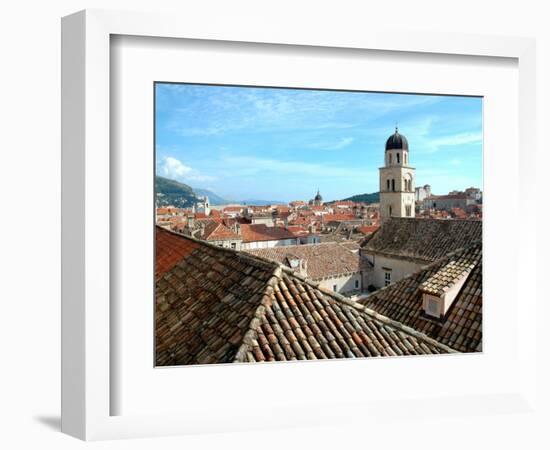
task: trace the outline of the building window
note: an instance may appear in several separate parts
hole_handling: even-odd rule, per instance
[[[336,292],[337,292],[337,285],[333,285],[333,291]]]
[[[355,280],[355,289],[358,289],[359,287],[359,280]]]
[[[397,162],[399,165],[400,161],[400,155],[398,152],[396,155]]]
[[[392,179],[391,181],[392,191],[395,191],[395,179]]]
[[[404,164],[407,164],[407,155],[405,154],[403,154],[403,160]]]
[[[390,204],[388,208],[389,215],[391,218],[392,214],[392,207]]]
[[[391,283],[391,271],[386,271],[384,275],[384,285],[387,286]]]
[[[409,217],[411,216],[411,205],[407,205],[405,206],[406,210],[406,216]]]
[[[391,180],[387,179],[387,189],[389,192],[390,188],[390,181]]]
[[[388,160],[389,164],[392,164],[392,156],[391,152],[388,156]]]
[[[231,243],[231,247],[232,249],[236,249],[236,243]]]

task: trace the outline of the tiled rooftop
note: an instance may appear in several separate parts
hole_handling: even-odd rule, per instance
[[[420,271],[372,294],[360,302],[367,307],[415,329],[460,352],[470,352],[481,351],[482,339],[482,249],[481,242],[479,241],[466,248],[452,253],[431,264]],[[422,304],[422,288],[434,281],[438,290],[459,273],[469,271],[468,277],[442,322],[426,318],[423,313]]]
[[[441,268],[420,285],[419,289],[423,292],[436,295],[441,295],[445,293],[461,279],[469,274],[475,266],[475,262],[464,258],[459,260],[453,260]]]
[[[156,247],[155,245],[156,255],[156,262],[155,277],[157,280],[163,275],[171,269],[189,253],[198,247],[198,245],[194,240],[182,239],[177,235],[160,227],[157,226],[155,235]]]
[[[286,360],[434,354],[453,352],[450,348],[412,329],[368,309],[337,294],[326,291],[276,263],[263,260],[244,253],[218,247],[157,228],[157,245],[175,246],[174,240],[183,241],[178,245],[180,260],[156,280],[156,365],[173,365]]]
[[[269,227],[264,224],[241,224],[240,227],[242,238],[244,243],[251,242],[275,240],[291,239],[295,238],[294,234],[281,227]]]
[[[232,240],[240,240],[241,236],[237,234],[223,224],[212,221],[205,226],[204,233],[202,237],[205,240],[209,241]]]
[[[246,250],[250,254],[289,266],[288,259],[300,259],[305,261],[307,265],[307,277],[313,280],[320,280],[327,277],[331,277],[359,272],[359,255],[339,243],[325,243],[323,244],[298,245],[278,247],[262,249]]]
[[[478,220],[445,220],[416,218],[391,218],[385,222],[378,231],[374,233],[370,239],[366,238],[363,249],[366,253],[373,253],[389,256],[414,259],[423,262],[433,262],[449,253],[481,240],[482,236],[482,222]]]
[[[379,229],[381,227],[378,225],[365,225],[367,226],[363,226],[357,227],[357,231],[365,235],[373,233]]]
[[[327,214],[322,217],[323,222],[340,221],[347,221],[356,220],[357,218],[352,214]]]

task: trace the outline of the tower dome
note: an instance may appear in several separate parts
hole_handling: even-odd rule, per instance
[[[318,190],[316,195],[314,199],[316,201],[321,201],[323,200],[321,195],[319,191],[320,190]]]
[[[385,149],[386,151],[391,150],[408,150],[408,142],[405,136],[399,134],[397,126],[395,129],[395,133],[393,134],[387,139]]]

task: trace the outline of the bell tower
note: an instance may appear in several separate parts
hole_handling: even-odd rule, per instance
[[[385,159],[384,167],[379,168],[380,174],[380,216],[382,221],[392,217],[415,217],[415,168],[410,166],[409,155],[409,149],[407,139],[399,133],[396,125],[395,132],[386,141],[384,161]]]

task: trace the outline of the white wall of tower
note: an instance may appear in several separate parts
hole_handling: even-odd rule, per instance
[[[408,150],[400,149],[385,150],[385,166],[379,169],[380,177],[380,212],[382,220],[392,217],[415,217],[415,169],[409,165],[410,163]]]

